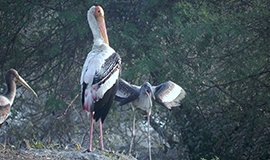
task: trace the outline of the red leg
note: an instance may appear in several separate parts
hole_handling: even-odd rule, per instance
[[[89,142],[89,146],[88,151],[91,152],[92,152],[92,140],[93,126],[93,122],[94,112],[89,113],[91,114],[90,117],[91,115],[90,126],[90,131]]]

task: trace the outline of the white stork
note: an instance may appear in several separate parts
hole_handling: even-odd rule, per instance
[[[92,144],[93,118],[97,121],[99,120],[100,136],[100,146],[102,151],[103,149],[102,125],[108,113],[114,99],[115,94],[117,90],[120,75],[121,61],[120,56],[109,45],[106,29],[104,17],[104,13],[103,9],[99,6],[92,6],[88,11],[87,16],[89,24],[93,34],[94,41],[92,49],[88,55],[83,66],[81,77],[81,87],[82,103],[84,111],[90,112],[91,121],[90,124],[90,129],[89,146],[88,151],[91,152],[92,150]]]
[[[181,100],[185,98],[186,93],[180,86],[175,83],[171,81],[166,82],[156,86],[152,86],[149,82],[145,82],[142,86],[138,86],[130,84],[124,80],[120,78],[119,85],[115,98],[115,100],[120,102],[119,106],[120,105],[123,105],[128,103],[131,102],[134,113],[133,122],[132,138],[131,141],[129,153],[130,152],[132,151],[133,142],[135,137],[135,118],[136,108],[141,108],[141,109],[146,111],[147,113],[148,125],[148,139],[149,159],[151,160],[151,152],[150,131],[149,132],[150,124],[150,119],[152,103],[152,99],[153,99],[160,104],[170,109],[173,107],[181,106]]]

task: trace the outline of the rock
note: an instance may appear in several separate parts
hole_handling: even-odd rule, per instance
[[[43,160],[90,160],[119,160],[117,159],[126,160],[137,160],[134,157],[117,153],[113,153],[108,151],[95,151],[91,152],[75,151],[57,150],[41,149],[34,149],[30,150],[5,150],[0,152],[0,159],[25,159],[32,160],[36,159]]]

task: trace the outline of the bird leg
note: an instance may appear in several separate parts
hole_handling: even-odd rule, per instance
[[[91,115],[90,123],[90,131],[89,142],[89,146],[88,151],[91,152],[92,152],[92,140],[93,126],[93,122],[94,112],[91,112],[91,113],[90,117]]]
[[[133,124],[132,133],[132,137],[130,145],[129,153],[131,153],[133,145],[133,144],[135,137],[135,129],[136,115],[136,108],[133,108],[134,113],[133,116]]]
[[[103,141],[103,136],[102,127],[102,123],[101,119],[99,119],[99,123],[100,135],[100,149],[103,150],[104,150]]]
[[[150,130],[150,118],[151,112],[148,112],[147,115],[147,119],[148,123],[147,121],[148,125],[148,146],[149,156],[149,160],[153,159],[151,157],[151,143]]]

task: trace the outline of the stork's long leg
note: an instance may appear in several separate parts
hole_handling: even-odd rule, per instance
[[[103,141],[103,136],[102,127],[102,123],[101,119],[99,119],[99,123],[100,135],[100,146],[101,150],[104,150]]]
[[[93,122],[94,112],[89,113],[91,114],[90,117],[91,115],[90,125],[90,129],[89,142],[89,146],[88,151],[91,152],[92,152],[92,140],[93,126]]]
[[[150,110],[147,114],[147,118],[148,128],[148,146],[149,156],[149,160],[153,159],[151,157],[151,143],[150,130],[150,118],[151,112]]]
[[[135,130],[136,116],[136,108],[133,108],[134,113],[133,116],[133,122],[132,135],[132,139],[131,140],[129,153],[131,153],[134,141],[135,137]]]

